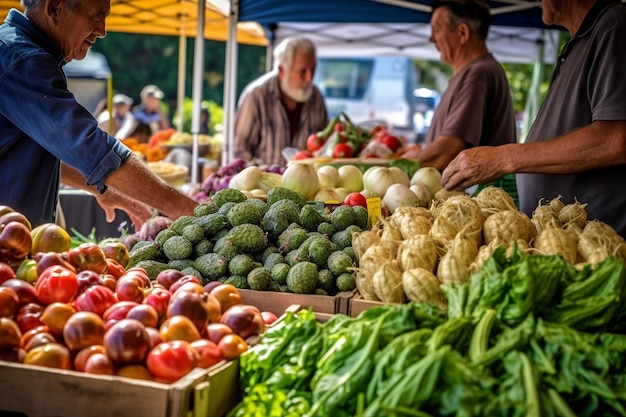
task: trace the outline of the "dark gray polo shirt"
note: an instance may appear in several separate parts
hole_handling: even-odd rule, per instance
[[[526,142],[548,141],[599,120],[626,120],[626,6],[615,0],[599,0],[589,12],[575,36],[568,42],[560,56],[546,98],[528,135]],[[582,203],[589,203],[586,208],[589,219],[598,219],[614,227],[620,235],[626,236],[626,195],[622,188],[626,183],[626,165],[621,165],[572,174],[517,174],[520,209],[530,216],[541,198],[550,199],[562,194],[564,203],[573,203],[576,199]]]

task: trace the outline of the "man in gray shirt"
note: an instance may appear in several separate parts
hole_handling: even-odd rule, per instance
[[[483,0],[438,0],[433,3],[433,15],[431,19],[432,33],[430,39],[441,53],[441,60],[452,66],[454,73],[435,113],[423,149],[406,151],[403,156],[417,159],[422,166],[433,166],[442,171],[461,150],[481,145],[495,146],[516,141],[515,115],[508,82],[503,68],[487,50],[486,39],[490,22],[490,12]]]
[[[622,236],[626,236],[626,196],[618,190],[626,181],[626,83],[623,78],[626,73],[626,55],[623,48],[626,43],[626,6],[618,0],[543,0],[542,5],[544,23],[564,26],[572,36],[561,53],[547,95],[525,143],[501,146],[496,148],[480,147],[465,151],[452,161],[442,175],[442,183],[448,189],[464,188],[496,178],[508,173],[522,173],[517,175],[520,209],[530,216],[541,198],[551,199],[561,195],[565,204],[576,202],[589,203],[586,207],[588,218],[600,220],[612,226]]]

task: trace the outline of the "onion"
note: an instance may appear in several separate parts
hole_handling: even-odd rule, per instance
[[[336,183],[336,188],[345,188],[352,192],[359,192],[363,190],[363,174],[360,169],[353,165],[343,165],[338,169],[339,177]]]
[[[251,166],[244,169],[235,175],[234,175],[229,184],[229,188],[234,188],[238,189],[242,191],[251,191],[252,189],[259,188],[258,184],[261,180],[264,173],[259,167],[255,166]]]
[[[382,200],[382,205],[387,207],[390,211],[392,213],[401,206],[406,206],[413,207],[418,205],[418,198],[406,185],[397,183],[389,186]]]
[[[325,187],[334,188],[336,184],[336,181],[329,175],[324,173],[320,173],[318,170],[318,174],[317,172],[320,187]]]
[[[394,184],[402,184],[408,188],[409,184],[409,179],[407,174],[398,168],[394,167],[385,167],[379,166],[375,167],[369,168],[363,176],[363,187],[370,190],[378,196],[383,197],[390,186]]]
[[[422,184],[426,186],[434,193],[438,191],[442,188],[441,181],[441,174],[436,168],[432,167],[422,167],[416,171],[410,181],[410,185]]]
[[[317,173],[321,183],[327,180],[328,184],[323,186],[333,187],[336,186],[339,179],[339,174],[338,169],[333,166],[329,165],[325,165],[317,168]],[[324,176],[324,181],[322,181],[322,176]]]
[[[343,201],[337,193],[334,188],[328,187],[324,187],[319,189],[317,193],[315,194],[314,201],[325,201],[323,202],[337,201],[341,202]]]
[[[434,194],[429,187],[422,183],[418,183],[410,186],[410,190],[416,195],[418,202],[418,206],[428,208],[430,205],[434,196]]]
[[[305,198],[305,199],[310,200],[314,197],[318,190],[319,184],[317,173],[313,165],[301,162],[299,162],[288,166],[282,176],[282,186],[297,192]]]
[[[339,197],[339,199],[342,203],[344,201],[348,194],[352,193],[351,192],[349,189],[342,187],[338,187],[340,188],[335,188],[335,191]]]

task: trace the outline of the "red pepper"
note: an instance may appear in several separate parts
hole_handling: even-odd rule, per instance
[[[70,263],[75,266],[77,271],[90,270],[100,274],[107,273],[107,265],[106,256],[103,250],[96,243],[86,242],[75,248],[71,249],[67,252],[67,257]]]

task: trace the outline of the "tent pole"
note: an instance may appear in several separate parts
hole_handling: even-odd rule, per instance
[[[542,31],[542,36],[537,41],[538,58],[534,65],[531,85],[525,108],[524,128],[522,142],[528,132],[538,112],[540,97],[540,91],[542,82],[544,77],[545,61],[545,31]]]
[[[193,81],[192,100],[193,104],[192,111],[192,124],[191,131],[193,138],[192,155],[191,178],[192,186],[198,184],[199,137],[200,127],[200,120],[202,96],[203,69],[204,65],[204,39],[205,17],[205,10],[206,6],[204,0],[198,0],[198,11],[197,30],[195,42],[193,73]]]
[[[178,121],[177,128],[178,133],[183,131],[184,107],[186,75],[186,43],[187,39],[184,28],[184,24],[181,20],[181,33],[179,37],[179,46],[178,69],[177,103],[177,119]]]
[[[222,151],[222,165],[225,165],[234,159],[234,151],[233,147],[234,135],[234,115],[236,108],[236,69],[238,64],[237,57],[237,40],[236,27],[238,19],[239,5],[239,0],[232,0],[230,3],[230,8],[228,30],[229,30],[226,45],[226,52],[225,57],[226,61],[225,70],[224,93],[224,139]]]

